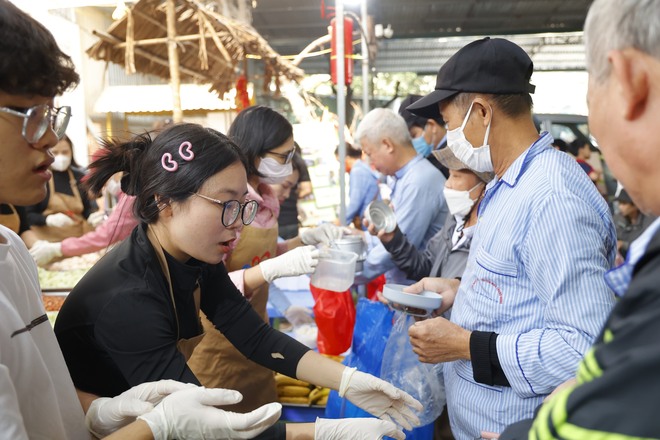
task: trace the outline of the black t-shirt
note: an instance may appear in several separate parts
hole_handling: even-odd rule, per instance
[[[174,293],[178,323],[178,328],[167,282],[145,231],[145,224],[133,230],[132,235],[100,260],[83,278],[68,296],[57,318],[55,332],[74,383],[79,389],[102,396],[115,396],[135,385],[150,381],[169,379],[200,384],[187,365],[184,356],[175,348],[178,338],[192,338],[200,333],[199,319],[196,315],[192,293],[198,280],[201,288],[201,309],[222,333],[248,358],[266,367],[295,378],[297,363],[310,348],[275,330],[263,321],[232,283],[223,264],[210,265],[193,260],[183,264],[171,257],[167,257]],[[282,359],[271,357],[272,352],[282,353]]]

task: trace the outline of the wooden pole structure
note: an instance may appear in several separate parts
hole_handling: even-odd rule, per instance
[[[176,28],[176,21],[175,0],[167,0],[166,9],[168,48],[168,57],[173,100],[173,123],[183,122],[183,118],[180,95],[180,83],[179,60],[176,37],[177,37]]]

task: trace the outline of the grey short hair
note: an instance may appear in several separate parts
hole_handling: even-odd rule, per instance
[[[377,143],[386,138],[390,139],[394,143],[401,146],[412,146],[412,141],[405,121],[402,116],[387,108],[376,108],[367,113],[359,125],[355,137],[359,143],[364,137],[372,143]]]
[[[586,19],[584,35],[585,41],[587,70],[597,82],[603,82],[609,75],[611,67],[607,61],[607,52],[611,50],[634,48],[654,57],[660,59],[660,0],[595,0],[590,8]]]

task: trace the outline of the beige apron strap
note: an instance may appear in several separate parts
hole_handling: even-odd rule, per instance
[[[12,214],[0,214],[0,223],[18,235],[20,228],[20,218],[14,206],[10,204],[6,205],[12,210]]]
[[[169,268],[161,245],[157,237],[149,225],[147,228],[147,236],[153,247],[156,252],[159,263],[168,283],[169,291],[175,315],[177,330],[177,348],[183,355],[187,362],[190,359],[196,346],[201,342],[205,335],[201,325],[201,321],[197,322],[202,333],[192,338],[184,339],[179,337],[179,328],[178,315],[175,302]],[[193,293],[193,297],[196,310],[196,316],[199,320],[199,314],[201,302],[201,289],[198,282]]]

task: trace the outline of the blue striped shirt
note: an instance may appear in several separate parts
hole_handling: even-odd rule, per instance
[[[544,132],[537,141],[514,161],[502,177],[489,183],[483,200],[479,207],[479,216],[466,269],[452,310],[451,321],[466,329],[498,333],[497,350],[499,360],[511,387],[490,386],[474,382],[471,361],[458,361],[445,364],[444,371],[452,430],[457,439],[477,439],[481,430],[500,432],[512,422],[533,416],[533,411],[556,386],[575,375],[578,363],[597,336],[614,302],[614,297],[604,280],[604,275],[614,261],[616,250],[615,230],[607,204],[573,158],[552,148],[552,137]]]

